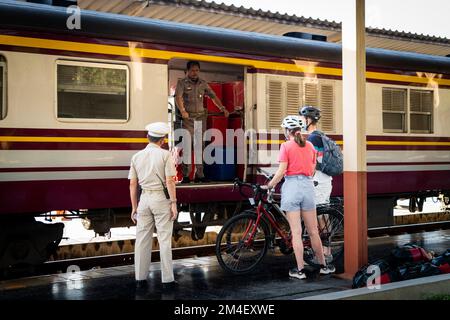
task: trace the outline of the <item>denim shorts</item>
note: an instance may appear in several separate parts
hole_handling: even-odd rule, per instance
[[[292,176],[285,176],[285,181],[281,189],[281,209],[287,212],[304,210],[307,211],[316,209],[314,187],[312,177],[308,177],[303,175],[294,175]]]

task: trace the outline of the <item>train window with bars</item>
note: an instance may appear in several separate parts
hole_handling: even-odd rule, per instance
[[[6,61],[1,55],[0,58],[0,120],[3,120],[6,116],[6,65]]]
[[[411,132],[416,133],[433,133],[433,102],[434,98],[433,95],[433,91],[420,90],[416,90],[410,89],[410,128]]]
[[[72,61],[57,61],[56,69],[57,77],[57,115],[58,119],[68,120],[124,122],[128,120],[129,110],[129,71],[127,66],[121,65]]]
[[[406,121],[407,101],[407,89],[389,88],[382,88],[383,125],[384,132],[394,132],[403,133],[407,131]]]

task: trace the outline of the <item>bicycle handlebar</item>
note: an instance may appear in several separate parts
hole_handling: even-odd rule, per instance
[[[251,188],[254,194],[255,195],[253,195],[256,201],[260,200],[266,203],[268,202],[272,202],[273,200],[273,195],[274,189],[269,189],[271,190],[261,188],[261,184],[255,184],[247,183],[243,182],[237,178],[236,178],[234,183],[233,190],[234,191],[237,185],[238,187],[239,185],[239,191],[242,197],[249,197],[242,192],[242,187],[247,187]],[[262,196],[264,194],[267,193],[267,198],[265,201]]]

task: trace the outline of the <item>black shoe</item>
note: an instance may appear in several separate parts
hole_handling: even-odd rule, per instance
[[[202,178],[196,177],[198,178],[195,178],[194,182],[199,183],[207,183],[212,181],[210,180],[209,179],[205,177],[200,177]]]
[[[147,280],[136,280],[136,288],[138,289],[142,289],[147,288],[148,285]]]
[[[162,283],[162,289],[166,291],[167,290],[173,290],[177,288],[178,287],[178,283],[177,281],[174,281],[170,282]]]
[[[181,182],[182,184],[186,183],[190,183],[191,182],[189,177],[183,177],[182,181]]]

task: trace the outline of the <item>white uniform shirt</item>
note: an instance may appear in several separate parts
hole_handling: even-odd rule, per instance
[[[174,176],[177,174],[173,160],[170,152],[161,148],[154,144],[149,143],[146,148],[140,151],[133,156],[131,160],[131,164],[128,179],[138,179],[139,184],[143,190],[163,190],[163,186],[161,180],[165,183],[166,177]]]

